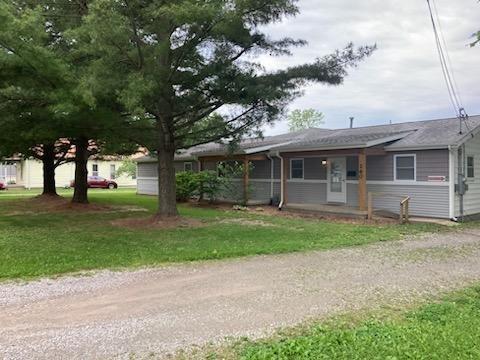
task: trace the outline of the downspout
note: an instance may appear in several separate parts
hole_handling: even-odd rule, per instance
[[[284,204],[284,190],[285,192],[284,185],[284,180],[283,182],[284,176],[284,159],[280,154],[278,151],[275,156],[279,158],[281,162],[281,175],[280,182],[281,186],[280,197],[280,203],[278,207],[280,211],[282,208]]]
[[[274,161],[270,154],[265,155],[267,156],[267,157],[270,161],[271,165],[270,184],[270,197],[271,201],[273,200],[274,192]]]
[[[449,219],[457,223],[458,219],[455,215],[455,164],[456,152],[453,147],[450,145],[448,146],[449,160],[449,174],[448,172],[449,180]]]
[[[459,217],[460,221],[464,221],[464,193],[465,173],[464,175],[465,167],[465,146],[463,143],[462,145],[459,149],[458,158],[458,179],[459,199]]]

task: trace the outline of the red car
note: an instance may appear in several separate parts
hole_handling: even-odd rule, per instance
[[[87,179],[89,189],[90,188],[95,188],[112,189],[116,189],[118,188],[118,184],[114,181],[110,180],[97,176],[89,176]],[[70,187],[74,187],[74,181],[71,181]]]
[[[7,188],[7,187],[6,183],[5,183],[1,181],[0,182],[0,190],[6,190]]]

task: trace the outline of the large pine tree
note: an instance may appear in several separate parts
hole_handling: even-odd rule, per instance
[[[301,87],[312,81],[335,85],[341,83],[349,66],[353,66],[373,51],[374,47],[367,46],[356,49],[350,44],[345,49],[317,59],[311,63],[273,72],[263,68],[257,60],[258,55],[267,54],[273,56],[288,55],[292,47],[304,45],[304,41],[287,38],[271,39],[261,30],[265,25],[279,21],[298,12],[295,0],[121,0],[93,0],[89,6],[89,11],[81,30],[74,35],[79,51],[96,58],[86,78],[91,87],[93,98],[96,93],[115,92],[119,101],[131,112],[151,120],[156,130],[156,143],[154,149],[158,158],[159,198],[158,216],[165,217],[177,215],[175,196],[174,155],[176,150],[187,146],[225,139],[231,140],[258,130],[266,123],[276,120],[288,102],[301,93]]]

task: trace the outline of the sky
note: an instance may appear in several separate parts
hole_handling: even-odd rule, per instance
[[[343,84],[339,86],[312,84],[305,87],[303,96],[295,100],[289,108],[294,109],[313,108],[324,113],[326,122],[321,127],[332,128],[349,127],[349,117],[354,116],[354,126],[364,126],[399,122],[451,117],[455,116],[442,74],[428,11],[426,0],[371,0],[365,1],[343,0],[299,0],[300,13],[295,17],[286,19],[280,23],[269,25],[265,30],[273,39],[285,36],[307,40],[309,45],[293,50],[293,55],[288,57],[275,57],[261,56],[260,61],[269,71],[309,62],[343,47],[350,41],[357,45],[377,44],[378,48],[372,56],[350,71]],[[480,114],[480,46],[469,48],[472,34],[480,29],[480,3],[476,0],[435,0],[459,91],[464,107],[470,115]],[[288,128],[285,119],[265,128],[266,136],[287,132]]]

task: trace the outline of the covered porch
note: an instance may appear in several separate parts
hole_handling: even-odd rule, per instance
[[[380,147],[373,147],[371,148],[360,148],[329,150],[322,150],[281,153],[277,154],[281,159],[281,200],[280,207],[287,207],[299,209],[322,211],[329,213],[360,215],[367,215],[368,207],[367,168],[367,156],[382,156],[388,153]]]

